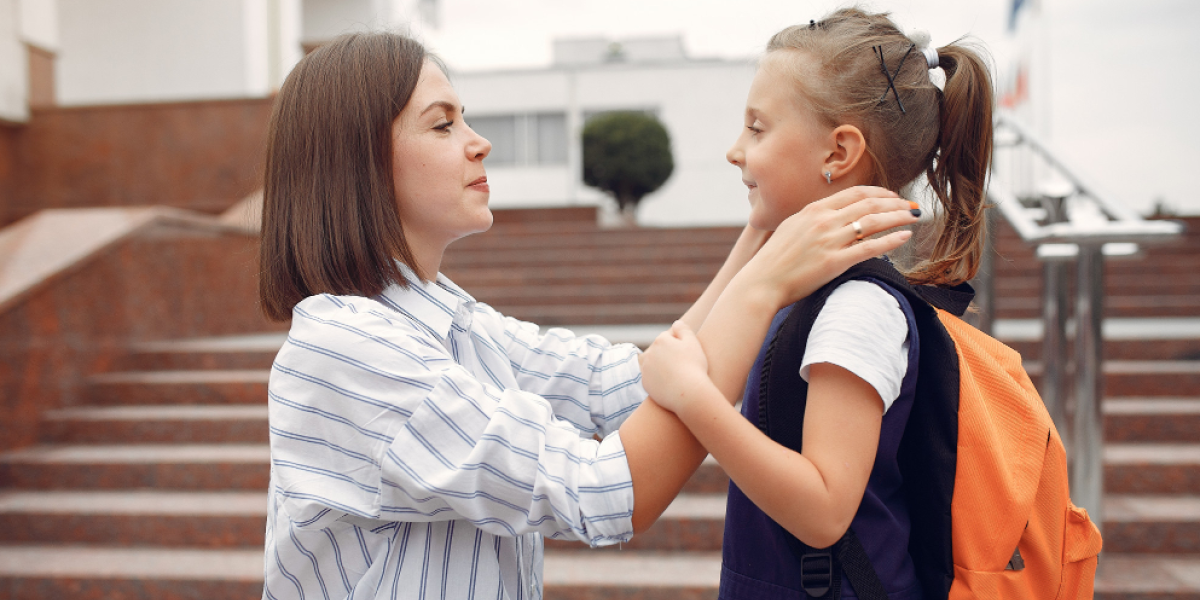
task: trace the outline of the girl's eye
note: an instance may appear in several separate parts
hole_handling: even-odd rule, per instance
[[[756,135],[761,133],[762,131],[761,129],[751,125],[752,126],[747,126],[747,129]]]

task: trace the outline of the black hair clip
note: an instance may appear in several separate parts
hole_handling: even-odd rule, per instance
[[[887,80],[888,87],[878,101],[883,103],[889,90],[894,94],[901,112],[906,114],[906,111],[894,83],[894,79],[899,73],[907,57],[915,47],[915,44],[911,44],[898,65],[894,73],[890,72],[887,66],[883,51],[882,46],[873,46],[872,49],[879,58],[881,69]]]
[[[816,28],[816,24],[815,20],[810,20],[809,29],[814,29]]]

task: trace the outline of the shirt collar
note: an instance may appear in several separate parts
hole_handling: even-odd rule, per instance
[[[422,282],[408,266],[401,264],[400,269],[407,285],[392,284],[385,288],[380,299],[389,307],[410,317],[444,342],[448,337],[453,322],[464,307],[469,311],[476,300],[440,272],[434,282]]]

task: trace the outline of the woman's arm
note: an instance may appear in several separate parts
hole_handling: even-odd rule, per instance
[[[680,319],[694,330],[698,330],[704,322],[718,298],[733,278],[771,236],[771,232],[757,229],[748,224],[743,230],[722,266],[699,298]]]
[[[912,234],[906,230],[857,243],[850,222],[858,220],[868,235],[915,222],[909,203],[880,188],[856,187],[811,204],[785,221],[755,255],[730,279],[729,284],[713,305],[698,335],[708,359],[707,376],[730,408],[740,397],[745,381],[775,311],[809,294],[859,261],[888,252],[906,241]],[[709,452],[673,414],[648,399],[620,427],[636,495],[633,519],[635,533],[648,528],[669,504]],[[643,379],[651,377],[654,367],[643,363]]]
[[[879,438],[884,403],[874,387],[842,367],[826,363],[811,365],[802,451],[798,453],[774,442],[733,408],[714,384],[704,375],[705,363],[697,338],[685,327],[677,326],[657,340],[645,358],[654,373],[645,383],[681,420],[718,461],[730,477],[758,507],[804,543],[820,549],[834,544],[849,526],[858,509],[872,469]]]

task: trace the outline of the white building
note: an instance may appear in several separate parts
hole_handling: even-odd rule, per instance
[[[646,38],[615,41],[600,39],[562,40],[555,42],[553,66],[541,69],[454,73],[452,79],[466,109],[467,122],[494,144],[487,163],[494,207],[608,204],[600,191],[583,186],[580,133],[587,118],[601,112],[617,110],[644,111],[655,115],[668,129],[676,169],[662,188],[643,199],[637,216],[644,225],[714,224],[745,223],[749,210],[739,172],[725,161],[725,153],[741,130],[746,95],[755,70],[751,60],[691,60],[685,55],[680,38]]]
[[[12,122],[27,121],[29,104],[43,102],[29,86],[31,70],[45,69],[52,87],[51,103],[63,106],[263,97],[275,90],[307,49],[348,31],[382,28],[409,31],[421,37],[436,22],[437,0],[45,0],[0,0],[0,119]]]

